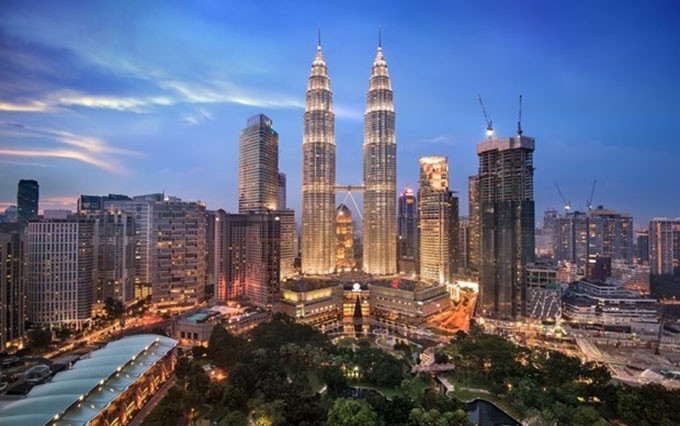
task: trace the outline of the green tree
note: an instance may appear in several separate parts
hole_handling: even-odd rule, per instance
[[[106,312],[109,319],[116,319],[121,317],[125,312],[125,307],[122,302],[111,297],[106,297],[104,304],[104,308]]]
[[[364,401],[349,399],[336,399],[328,413],[327,426],[374,426],[379,424],[377,414],[369,404]]]
[[[27,342],[27,346],[32,350],[41,350],[45,348],[50,344],[51,340],[51,334],[48,330],[42,329],[31,329],[26,332]]]
[[[244,351],[245,344],[241,338],[232,335],[220,324],[216,324],[212,329],[208,344],[207,355],[210,360],[217,366],[221,368],[229,368],[241,358]]]

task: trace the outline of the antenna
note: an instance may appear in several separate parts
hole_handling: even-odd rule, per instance
[[[519,112],[517,126],[517,132],[518,136],[522,136],[523,132],[521,125],[522,115],[522,96],[520,93],[519,98]]]
[[[318,30],[318,45],[317,45],[320,49],[321,45],[321,29],[319,25]]]
[[[571,208],[571,201],[567,202],[557,182],[555,182],[555,185],[562,200],[564,204],[564,207],[565,213],[569,213],[569,211]]]
[[[381,50],[382,47],[381,34],[381,27],[379,27],[379,41],[378,46]]]
[[[482,100],[481,95],[478,95],[478,99],[482,109],[483,113],[487,126],[486,132],[488,137],[490,138],[493,136],[494,132],[492,121],[488,116],[484,105]]]

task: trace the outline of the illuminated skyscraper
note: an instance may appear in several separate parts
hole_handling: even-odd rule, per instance
[[[506,318],[519,316],[525,314],[526,290],[526,264],[534,261],[535,233],[533,190],[533,155],[535,139],[519,135],[511,138],[499,138],[493,137],[478,144],[477,151],[479,158],[479,171],[477,180],[480,210],[480,293],[477,307],[481,315]]]
[[[398,254],[399,272],[410,273],[416,272],[415,266],[417,255],[418,239],[417,228],[417,217],[418,209],[416,196],[411,188],[406,187],[398,199]]]
[[[468,266],[471,271],[479,271],[480,263],[480,211],[478,187],[478,176],[471,176],[468,178],[469,200],[469,219],[470,223],[469,242],[469,257]]]
[[[649,259],[650,271],[652,275],[671,275],[674,271],[673,263],[674,257],[674,221],[666,218],[655,218],[649,222]]]
[[[246,128],[241,132],[239,146],[239,213],[254,212],[260,212],[277,209],[279,188],[278,155],[278,133],[272,129],[272,120],[263,114],[258,114],[248,119]]]
[[[351,210],[344,204],[340,204],[337,209],[336,224],[336,266],[337,270],[352,270],[355,266],[355,262],[353,246],[354,242],[354,224]]]
[[[302,272],[308,274],[329,274],[335,269],[335,220],[336,213],[335,200],[335,180],[336,176],[335,159],[336,154],[334,120],[334,114],[332,110],[332,94],[326,65],[319,42],[315,59],[312,64],[306,96],[306,104],[304,116],[303,143],[302,210]]]
[[[424,281],[442,284],[450,281],[453,273],[457,272],[458,260],[458,200],[449,189],[449,172],[447,158],[442,156],[420,157],[420,188],[418,194],[418,238],[419,264],[420,278]]]
[[[363,269],[366,273],[380,275],[397,273],[396,254],[397,233],[396,226],[396,163],[395,114],[393,104],[393,94],[387,64],[383,55],[381,43],[379,43],[377,54],[373,64],[367,97],[367,107],[365,117],[363,153],[364,203],[363,250]]]
[[[21,225],[26,225],[29,220],[37,218],[38,214],[39,200],[39,185],[37,181],[33,180],[20,180],[18,184],[17,198],[18,216],[17,215],[18,221]]]

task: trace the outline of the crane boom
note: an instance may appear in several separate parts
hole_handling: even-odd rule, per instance
[[[560,196],[564,204],[564,211],[568,213],[571,208],[571,204],[569,200],[569,202],[567,202],[557,182],[555,182],[555,185]]]
[[[482,100],[481,95],[478,95],[478,99],[482,109],[483,113],[487,126],[486,133],[487,131],[487,136],[491,137],[493,135],[494,131],[492,123],[492,120],[489,118]]]
[[[523,132],[521,125],[522,115],[522,96],[520,93],[519,98],[519,110],[517,126],[517,132],[518,136],[522,136]]]
[[[596,185],[597,180],[594,180],[593,183],[591,190],[590,197],[587,201],[587,205],[588,211],[592,210],[592,203],[594,196]]]

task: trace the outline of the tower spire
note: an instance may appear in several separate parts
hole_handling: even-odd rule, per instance
[[[381,33],[381,27],[379,27],[379,38],[378,47],[381,51],[382,48]]]
[[[319,25],[318,30],[318,40],[317,49],[320,50],[321,50],[321,29]]]

